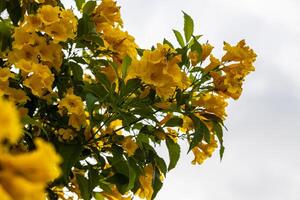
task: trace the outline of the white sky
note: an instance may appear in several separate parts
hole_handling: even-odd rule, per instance
[[[194,166],[190,164],[192,157],[186,157],[186,149],[182,149],[182,156],[177,167],[169,173],[161,191],[157,196],[157,200],[218,200],[300,200],[300,144],[300,104],[300,79],[298,78],[300,71],[299,61],[300,55],[300,1],[295,0],[160,0],[118,0],[122,8],[121,13],[125,23],[125,28],[135,37],[138,44],[142,47],[148,47],[162,41],[164,37],[175,42],[172,29],[183,29],[182,10],[191,15],[196,22],[196,32],[204,35],[204,39],[214,45],[216,54],[220,55],[224,40],[234,44],[244,37],[249,45],[254,48],[258,55],[255,72],[248,77],[244,85],[244,92],[239,100],[235,102],[230,102],[226,124],[229,130],[225,136],[226,151],[221,164],[217,153],[201,166]]]

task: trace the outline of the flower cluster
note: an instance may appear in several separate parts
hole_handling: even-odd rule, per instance
[[[15,145],[22,137],[22,127],[17,110],[12,103],[4,100],[0,97],[0,108],[2,111],[0,114],[0,122],[1,120],[0,129],[0,149],[1,153],[0,164],[0,195],[2,199],[8,200],[17,199],[24,200],[31,199],[36,200],[45,198],[45,189],[48,183],[60,176],[61,172],[59,165],[61,162],[61,158],[55,151],[52,145],[38,138],[35,141],[36,149],[28,152],[21,149],[16,152],[10,152],[9,145]]]
[[[174,30],[175,35],[180,46],[176,47],[166,39],[150,49],[142,49],[136,43],[134,37],[124,30],[119,6],[114,0],[84,1],[75,1],[80,14],[76,17],[73,9],[66,10],[59,0],[23,0],[13,2],[20,12],[11,11],[11,1],[5,1],[0,12],[6,10],[9,16],[5,19],[0,18],[0,144],[0,198],[7,200],[16,199],[25,200],[50,199],[81,199],[128,200],[137,196],[142,199],[149,200],[154,199],[161,187],[168,172],[175,168],[181,154],[180,144],[185,143],[194,156],[191,164],[202,164],[219,147],[221,159],[224,151],[223,138],[223,127],[229,98],[237,99],[241,96],[243,80],[254,69],[255,53],[243,40],[234,46],[224,42],[225,55],[219,59],[213,55],[213,47],[209,42],[202,43],[202,37],[194,34],[194,23],[191,17],[184,12],[184,34]],[[169,159],[159,155],[156,146],[165,144],[169,154]]]

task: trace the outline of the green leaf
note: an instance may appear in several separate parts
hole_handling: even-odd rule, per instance
[[[180,32],[176,30],[173,30],[173,31],[178,42],[181,47],[184,47],[185,45],[183,38]]]
[[[93,94],[89,93],[86,95],[86,100],[87,108],[90,114],[91,113],[92,113],[93,110],[95,105],[95,102],[99,101],[98,100]]]
[[[83,13],[88,15],[91,14],[96,6],[96,1],[89,1],[85,3],[83,9]]]
[[[105,197],[100,193],[95,193],[94,196],[95,199],[98,200],[105,200]]]
[[[21,117],[23,118],[21,119],[23,124],[29,124],[37,126],[39,128],[40,128],[47,138],[48,138],[48,132],[46,131],[41,123],[42,122],[36,121],[36,120],[32,118],[27,115],[23,116],[25,117]]]
[[[156,155],[154,159],[156,164],[156,165],[162,173],[166,176],[167,171],[167,167],[165,162],[161,157],[157,156]]]
[[[220,124],[220,123],[213,121],[213,129],[215,133],[216,134],[221,146],[220,147],[220,152],[219,150],[220,156],[220,160],[222,160],[225,148],[223,144],[223,130],[221,125]]]
[[[22,9],[20,3],[20,1],[18,0],[10,0],[6,2],[7,11],[9,15],[9,16],[12,21],[15,27],[16,25],[17,27],[18,23],[22,17],[23,14]]]
[[[162,187],[163,184],[160,179],[160,172],[157,170],[155,170],[154,175],[153,190],[153,194],[151,198],[153,200],[154,200],[157,194]]]
[[[89,188],[88,179],[81,175],[77,174],[76,177],[77,182],[79,186],[81,197],[85,200],[90,200],[91,196],[91,194],[89,190]]]
[[[192,47],[191,45],[191,50],[194,51],[195,51],[199,54],[197,55],[202,55],[202,47],[200,43],[199,43],[195,37],[194,36]]]
[[[170,161],[168,168],[168,171],[172,170],[176,165],[179,159],[180,155],[180,146],[172,140],[168,138],[166,138],[166,144],[168,149]]]
[[[164,127],[165,126],[168,127],[181,127],[183,123],[183,119],[178,117],[174,117],[170,119],[165,123]]]
[[[79,9],[77,10],[81,10],[82,6],[85,2],[85,0],[75,0],[77,8]]]
[[[127,72],[128,68],[131,64],[132,61],[131,56],[130,58],[127,54],[123,59],[122,64],[122,77],[124,80],[127,75]]]
[[[69,182],[69,177],[71,170],[75,163],[79,161],[81,153],[83,149],[83,147],[79,144],[67,144],[59,142],[58,141],[55,145],[58,152],[62,157],[63,159],[62,168],[63,174],[62,172],[64,182],[67,183]]]
[[[78,20],[78,29],[77,36],[80,38],[90,33],[94,32],[94,27],[95,29],[94,25],[95,26],[93,22],[91,21],[90,16],[87,16],[89,15],[84,13],[81,19]]]
[[[163,44],[167,44],[168,45],[172,48],[174,48],[170,41],[169,41],[166,39],[164,39],[163,42]]]
[[[195,131],[195,133],[193,135],[192,142],[191,140],[190,146],[188,152],[192,150],[195,146],[199,144],[199,141],[200,143],[205,135],[205,138],[209,137],[210,132],[209,131],[205,124],[196,116],[192,114],[188,116],[192,119],[194,125]]]
[[[184,12],[183,11],[184,17],[184,31],[186,42],[187,42],[187,44],[190,39],[193,33],[194,29],[194,24],[193,20],[189,15]]]
[[[83,79],[83,71],[82,67],[78,64],[73,62],[69,62],[70,67],[72,71],[72,73],[74,77],[74,79],[78,81],[82,81]]]
[[[1,0],[0,3],[0,13],[6,9],[6,1],[5,0]]]
[[[8,48],[10,47],[12,41],[11,34],[11,27],[9,26],[9,22],[7,21],[0,21],[0,51],[4,51]]]
[[[128,168],[128,176],[129,180],[126,190],[127,191],[131,190],[134,186],[136,178],[136,174],[134,169],[130,166],[129,162],[127,162]]]

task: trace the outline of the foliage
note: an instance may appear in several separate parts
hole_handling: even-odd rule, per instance
[[[75,1],[80,14],[75,15],[73,10],[64,9],[64,5],[58,0],[2,0],[0,4],[1,17],[0,24],[0,111],[0,149],[2,153],[0,160],[0,195],[2,199],[44,199],[64,199],[76,197],[84,199],[130,199],[134,195],[147,200],[154,199],[161,187],[167,172],[175,168],[181,152],[178,140],[188,144],[194,156],[193,164],[201,164],[210,157],[219,144],[221,159],[224,151],[223,140],[223,125],[226,115],[227,98],[238,99],[241,94],[244,77],[254,70],[252,63],[257,59],[255,53],[246,45],[244,39],[234,46],[224,42],[224,55],[220,60],[212,55],[213,45],[201,42],[203,36],[194,34],[194,22],[188,14],[184,13],[184,31],[173,30],[179,46],[173,45],[166,39],[150,49],[142,49],[134,42],[134,37],[122,29],[123,23],[120,14],[120,8],[113,0],[91,1],[79,0]],[[165,144],[169,152],[169,164],[158,153],[156,147]]]

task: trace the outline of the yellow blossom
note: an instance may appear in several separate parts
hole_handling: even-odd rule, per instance
[[[8,80],[9,78],[13,77],[13,74],[11,73],[9,68],[0,68],[0,81],[4,82]]]
[[[211,54],[210,57],[210,64],[207,65],[204,69],[204,70],[206,73],[213,70],[217,67],[221,65],[221,62]]]
[[[222,61],[237,61],[248,60],[252,62],[254,62],[256,58],[256,55],[254,51],[247,46],[246,45],[245,40],[241,40],[236,46],[232,46],[229,44],[225,42],[224,43],[224,49],[226,52],[226,54],[222,57]]]
[[[68,125],[69,125],[76,129],[76,130],[80,130],[80,128],[86,124],[86,118],[84,114],[85,113],[82,113],[78,115],[76,114],[71,114],[69,117]]]
[[[135,194],[136,195],[140,197],[142,199],[151,200],[152,196],[154,191],[152,186],[153,176],[154,170],[152,165],[150,164],[144,168],[144,174],[139,177],[140,188],[139,188]]]
[[[76,137],[76,133],[71,129],[65,129],[61,128],[58,130],[59,138],[61,138],[63,140],[73,140],[74,138],[75,135]]]
[[[13,103],[3,100],[0,96],[0,111],[1,109],[0,116],[0,141],[2,141],[5,139],[12,143],[16,143],[18,141],[22,134],[22,126],[20,121],[19,118],[18,112]]]
[[[209,156],[210,158],[213,152],[214,152],[218,145],[217,146],[217,141],[215,140],[215,136],[211,134],[210,139],[210,143],[206,143],[202,142],[198,145],[192,149],[192,151],[195,157],[193,161],[192,162],[193,165],[198,164],[202,164]]]
[[[59,7],[54,7],[49,5],[45,5],[40,8],[39,8],[38,12],[38,16],[45,25],[48,25],[59,21],[59,17],[60,11]]]
[[[132,139],[132,137],[128,136],[127,138],[126,136],[122,142],[122,145],[123,149],[127,152],[128,156],[130,156],[134,155],[135,152],[138,147],[138,146]]]
[[[97,32],[100,32],[108,28],[113,27],[116,25],[122,25],[123,23],[120,14],[120,7],[118,7],[115,1],[111,0],[102,0],[100,5],[98,5],[95,9],[93,13],[93,19],[95,23]]]
[[[193,101],[192,104],[203,108],[204,110],[204,112],[206,112],[214,114],[220,118],[224,120],[226,116],[226,114],[225,109],[228,104],[225,100],[225,98],[221,95],[220,95],[213,93],[208,93],[201,95],[198,99]]]
[[[82,99],[80,97],[73,94],[67,94],[59,103],[59,108],[62,109],[62,108],[66,108],[69,113],[80,115],[81,114],[84,112],[83,106],[84,106]]]

